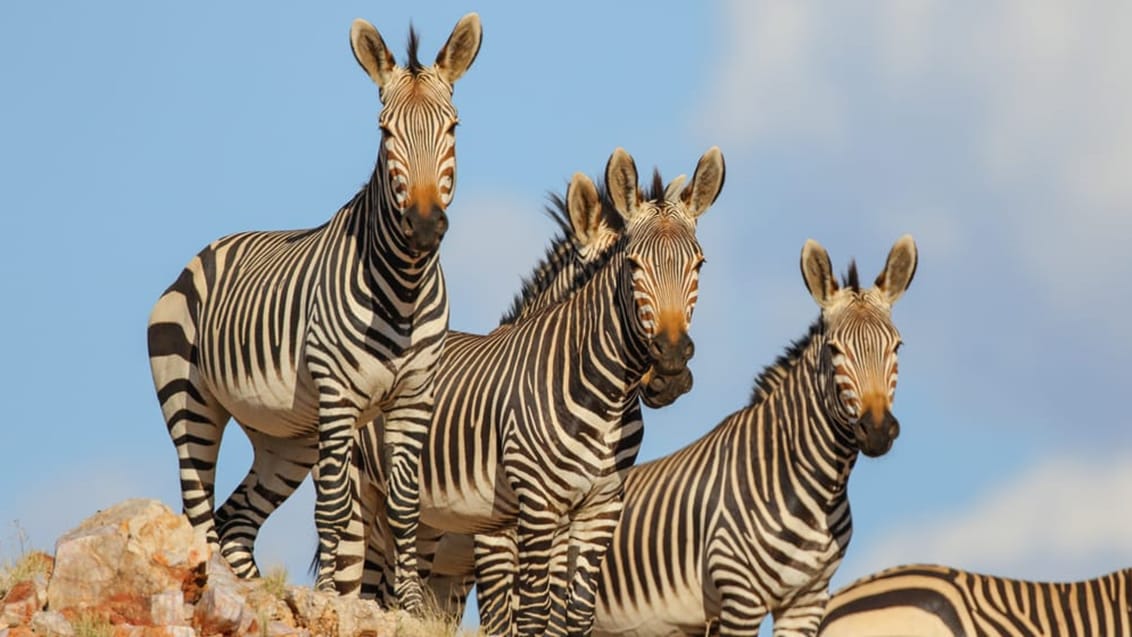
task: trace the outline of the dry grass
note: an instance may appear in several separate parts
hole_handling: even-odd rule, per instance
[[[85,613],[77,616],[71,623],[74,630],[75,637],[113,637],[115,631],[113,626],[106,617],[91,613]]]
[[[413,616],[403,613],[399,617],[396,633],[398,637],[427,637],[442,636],[465,637],[486,637],[486,633],[476,630],[460,629],[460,618],[450,616],[441,609],[430,588],[425,586],[422,591],[424,595],[422,608],[419,615]]]
[[[0,561],[0,598],[4,595],[17,583],[30,579],[40,573],[47,573],[50,567],[50,562],[43,553],[29,549],[26,533],[17,522],[13,524],[15,531],[15,541],[11,543],[15,549],[15,557],[6,554],[4,543],[0,541],[0,555],[5,555]]]
[[[281,600],[286,597],[289,577],[286,568],[282,566],[275,566],[270,569],[260,579],[260,586],[262,590],[276,598]]]

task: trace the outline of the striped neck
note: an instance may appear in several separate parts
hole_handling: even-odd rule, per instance
[[[844,499],[849,475],[857,459],[858,451],[849,430],[836,422],[828,410],[820,375],[824,373],[820,366],[821,338],[811,338],[798,357],[791,361],[782,381],[768,393],[762,402],[753,407],[757,410],[764,409],[769,411],[758,419],[777,429],[777,437],[784,442],[778,449],[781,460],[801,477],[822,501],[831,506]]]
[[[388,182],[385,153],[381,152],[374,170],[369,180],[355,200],[364,234],[362,240],[363,252],[370,268],[385,272],[396,272],[407,288],[417,287],[421,278],[428,275],[437,267],[439,250],[424,254],[414,254],[410,249],[406,238],[400,226],[402,212],[395,207],[393,189]]]
[[[647,353],[647,338],[638,319],[630,281],[627,274],[628,264],[623,250],[615,250],[587,281],[580,285],[571,296],[560,304],[573,309],[557,316],[572,323],[570,344],[577,359],[585,365],[600,364],[604,369],[603,380],[613,380],[609,385],[600,387],[604,396],[628,402],[637,398],[635,390],[651,361]],[[587,378],[596,378],[595,374],[587,374]]]

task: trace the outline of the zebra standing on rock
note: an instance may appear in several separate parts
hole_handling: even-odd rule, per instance
[[[1124,569],[1091,580],[1063,583],[1022,581],[978,574],[936,565],[909,565],[892,568],[860,579],[834,594],[827,606],[820,633],[821,637],[974,637],[1127,637],[1132,634],[1132,569]]]
[[[897,240],[873,288],[861,289],[854,264],[843,287],[837,286],[826,251],[812,239],[804,245],[801,261],[803,279],[822,312],[808,333],[757,378],[750,405],[730,415],[698,441],[668,456],[633,468],[625,480],[622,513],[601,569],[594,635],[638,635],[693,634],[756,635],[766,614],[773,613],[775,637],[815,634],[823,613],[829,581],[844,555],[852,530],[846,483],[859,451],[873,457],[886,453],[900,431],[890,410],[896,385],[899,335],[891,320],[891,307],[912,281],[918,256],[911,236]]]
[[[157,302],[150,317],[148,335],[150,361],[158,397],[179,458],[183,507],[190,521],[243,577],[258,574],[252,555],[254,532],[317,463],[315,519],[320,547],[319,589],[330,589],[340,535],[357,509],[348,478],[355,428],[381,414],[386,423],[383,440],[390,464],[387,509],[396,547],[396,592],[404,608],[413,609],[421,602],[415,555],[419,503],[418,464],[434,401],[434,369],[447,333],[448,301],[437,255],[455,185],[455,129],[458,119],[451,101],[453,86],[477,57],[482,31],[477,14],[462,17],[431,67],[417,61],[417,36],[410,30],[408,66],[398,66],[375,27],[360,18],[353,23],[350,36],[355,58],[378,87],[383,107],[377,120],[382,133],[377,163],[368,184],[324,225],[309,230],[248,232],[220,238],[201,251]],[[221,435],[230,417],[248,433],[255,454],[251,473],[214,516],[215,467]]]
[[[704,258],[695,236],[696,220],[711,206],[723,185],[723,156],[716,147],[704,154],[688,186],[670,199],[658,177],[647,197],[638,190],[636,165],[621,148],[614,152],[606,169],[607,192],[602,195],[585,175],[576,174],[566,195],[570,214],[596,218],[608,207],[625,220],[625,232],[614,246],[582,272],[569,298],[483,336],[451,334],[438,372],[436,410],[422,458],[422,523],[446,533],[495,533],[516,528],[518,562],[508,566],[516,574],[514,626],[519,634],[560,634],[588,622],[584,608],[565,618],[566,572],[551,569],[551,557],[563,542],[571,542],[579,552],[571,596],[592,599],[596,572],[620,510],[620,481],[635,459],[642,432],[637,389],[649,365],[660,375],[675,376],[685,369],[693,348],[687,332],[697,295],[698,272]],[[510,611],[510,590],[500,605]]]

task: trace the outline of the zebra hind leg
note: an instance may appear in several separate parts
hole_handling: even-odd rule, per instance
[[[288,439],[273,437],[244,427],[253,449],[254,457],[252,467],[245,478],[216,513],[216,522],[220,534],[220,552],[238,576],[246,578],[257,577],[260,573],[254,558],[254,545],[264,521],[294,492],[310,472],[317,459],[316,439]]]
[[[187,271],[158,301],[151,314],[148,329],[148,350],[151,369],[158,400],[179,460],[179,473],[183,512],[196,532],[202,533],[213,551],[219,551],[219,537],[214,517],[216,463],[224,428],[230,416],[209,391],[202,380],[196,362],[194,309],[196,296]]]

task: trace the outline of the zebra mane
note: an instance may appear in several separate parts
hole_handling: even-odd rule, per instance
[[[763,402],[774,390],[780,386],[790,371],[796,364],[814,339],[823,333],[824,325],[821,316],[812,324],[804,336],[792,342],[773,364],[766,366],[755,379],[748,407],[753,407]]]
[[[661,176],[659,169],[654,167],[651,184],[649,190],[644,194],[644,198],[649,201],[658,201],[663,202],[665,199],[665,185]]]
[[[408,42],[408,57],[407,70],[415,76],[423,69],[418,57],[419,35],[410,22]]]
[[[848,270],[842,281],[842,285],[849,288],[856,293],[860,293],[860,285],[859,276],[855,260],[851,260]]]
[[[515,296],[509,309],[500,319],[500,325],[512,324],[523,314],[526,307],[546,291],[561,272],[577,258],[577,247],[573,240],[573,229],[569,219],[565,197],[557,193],[549,193],[549,203],[543,210],[558,227],[558,232],[551,241],[542,260],[537,264],[529,275],[522,278],[522,287]],[[601,184],[598,189],[605,223],[611,227],[619,229],[623,227],[622,219],[614,210],[605,185]],[[587,281],[598,268],[589,266],[607,261],[606,255],[619,245],[618,241],[600,258],[580,269],[570,289],[575,290]]]

